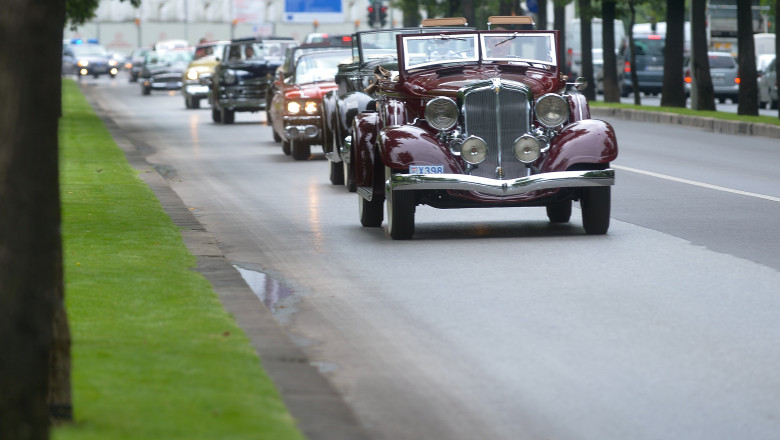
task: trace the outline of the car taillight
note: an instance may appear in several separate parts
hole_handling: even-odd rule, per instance
[[[684,79],[685,83],[692,83],[692,79],[689,68],[688,70],[687,68],[685,74]]]
[[[736,84],[740,84],[740,79],[739,77],[735,77],[734,81]]]
[[[631,71],[630,62],[626,61],[625,63],[624,61],[624,73],[630,73]]]

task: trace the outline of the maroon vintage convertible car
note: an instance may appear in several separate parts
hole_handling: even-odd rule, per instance
[[[614,129],[606,122],[590,118],[588,103],[582,94],[566,90],[585,87],[584,78],[570,84],[560,70],[557,55],[558,31],[518,30],[470,30],[427,34],[403,34],[397,36],[398,72],[377,68],[376,95],[367,110],[354,118],[350,139],[356,155],[354,167],[361,224],[367,227],[381,227],[386,202],[388,233],[394,239],[411,239],[415,232],[415,206],[423,204],[439,208],[544,206],[550,222],[569,222],[574,201],[580,201],[584,231],[589,234],[605,234],[609,228],[611,195],[614,173],[609,164],[617,158],[617,143]],[[491,17],[491,21],[507,23],[526,18]]]

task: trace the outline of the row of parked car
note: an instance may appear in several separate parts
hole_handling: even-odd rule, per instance
[[[425,19],[420,27],[366,30],[315,44],[299,45],[296,41],[281,37],[247,38],[201,44],[195,49],[194,60],[178,73],[186,108],[198,108],[202,99],[210,101],[213,123],[232,124],[237,111],[264,112],[283,153],[298,161],[310,158],[312,146],[321,146],[327,160],[329,182],[357,194],[358,220],[364,228],[380,227],[385,219],[391,239],[411,239],[415,232],[415,214],[418,204],[441,208],[512,207],[544,207],[550,223],[565,223],[571,220],[573,202],[580,202],[583,230],[588,234],[606,234],[610,223],[611,190],[616,174],[610,165],[618,155],[616,132],[607,122],[590,118],[589,105],[579,90],[587,86],[582,78],[572,81],[563,74],[564,61],[557,59],[558,31],[534,30],[530,17],[490,17],[489,30],[479,30],[466,26],[465,18]],[[148,65],[167,51],[149,51],[137,80],[154,88],[158,80]]]
[[[661,93],[663,88],[665,36],[660,34],[634,34],[634,46],[635,66],[638,82],[638,89],[640,93],[656,95]],[[738,63],[730,52],[708,52],[708,57],[715,98],[722,104],[728,99],[735,103],[738,99],[740,81]],[[776,110],[778,101],[778,87],[775,55],[766,55],[757,60],[759,99],[761,108],[771,107]],[[631,48],[627,47],[621,54],[621,66],[618,73],[621,95],[625,97],[633,92],[633,85],[631,81]],[[691,68],[691,60],[687,57],[684,61],[685,70],[684,77],[686,92],[689,96],[692,81]],[[596,80],[599,90],[603,90],[603,71],[598,71]]]

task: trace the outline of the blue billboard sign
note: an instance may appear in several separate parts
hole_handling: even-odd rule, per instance
[[[285,6],[284,21],[289,22],[310,23],[316,20],[321,23],[330,22],[343,22],[344,20],[342,5],[342,0],[285,0]]]

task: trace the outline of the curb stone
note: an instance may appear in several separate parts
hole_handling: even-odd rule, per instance
[[[634,109],[590,107],[591,116],[607,117],[644,122],[661,123],[694,127],[717,133],[753,136],[759,136],[771,138],[780,138],[780,126],[776,125],[739,121],[731,121],[708,117],[685,115],[670,113],[638,110]]]
[[[253,347],[259,356],[262,366],[275,385],[288,410],[294,419],[300,432],[309,440],[369,440],[370,438],[342,397],[307,358],[305,354],[292,340],[247,284],[236,268],[229,263],[217,245],[214,236],[203,227],[159,172],[148,162],[142,152],[151,153],[154,149],[147,145],[135,145],[123,132],[110,116],[90,94],[88,89],[81,88],[84,94],[133,168],[139,172],[139,177],[149,186],[172,221],[180,229],[185,246],[197,259],[197,270],[211,283],[225,310],[231,314],[250,340]]]

